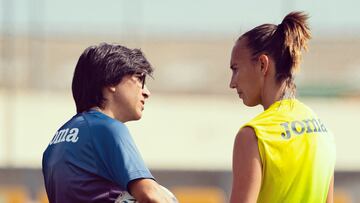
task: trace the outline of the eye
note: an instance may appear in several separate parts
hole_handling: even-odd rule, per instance
[[[135,73],[134,75],[137,79],[142,85],[142,89],[143,87],[144,89],[145,83],[146,74],[144,73]]]
[[[139,81],[140,82],[142,83],[144,79],[144,76],[142,75],[137,75],[136,77]]]

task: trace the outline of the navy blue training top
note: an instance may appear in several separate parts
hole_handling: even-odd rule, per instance
[[[120,192],[126,190],[130,181],[141,178],[148,178],[153,179],[153,177],[143,161],[126,126],[122,123],[100,112],[93,110],[76,115],[58,130],[49,144],[43,155],[42,166],[46,190],[50,203],[114,202]]]

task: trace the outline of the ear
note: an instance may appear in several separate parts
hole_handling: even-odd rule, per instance
[[[269,57],[265,54],[261,54],[259,57],[260,69],[263,75],[266,75],[269,69]]]
[[[116,92],[116,87],[114,86],[111,86],[107,87],[108,91],[112,92],[112,93]]]

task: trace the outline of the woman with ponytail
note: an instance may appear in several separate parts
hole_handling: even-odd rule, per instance
[[[307,106],[295,98],[295,92],[294,75],[299,69],[302,51],[307,49],[307,43],[311,36],[307,22],[308,16],[301,12],[292,12],[287,15],[279,25],[269,24],[260,25],[240,36],[233,47],[230,65],[232,72],[230,87],[236,90],[245,105],[250,107],[262,104],[264,111],[241,127],[235,139],[233,154],[233,180],[231,198],[230,203],[255,202],[264,202],[268,203],[287,202],[295,203],[300,202],[309,203],[332,202],[333,197],[333,177],[335,162],[335,147],[333,135],[318,116]]]

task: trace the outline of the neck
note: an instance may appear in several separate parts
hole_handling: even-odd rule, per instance
[[[93,109],[94,109],[106,115],[123,123],[127,122],[126,121],[126,119],[116,115],[116,114],[111,108],[107,107],[101,108],[97,106],[92,108]]]
[[[280,83],[272,82],[274,83],[269,83],[269,85],[266,85],[263,91],[262,98],[262,103],[261,103],[264,109],[265,110],[269,108],[272,104],[283,99],[288,98],[288,94],[286,94],[287,89],[286,82],[282,82]]]

